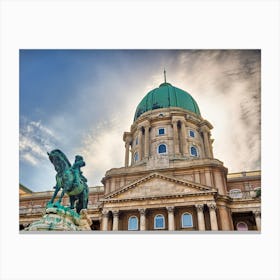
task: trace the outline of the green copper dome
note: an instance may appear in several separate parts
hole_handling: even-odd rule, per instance
[[[138,118],[144,113],[151,110],[162,108],[177,107],[188,110],[200,116],[200,111],[198,106],[196,102],[190,94],[178,88],[173,86],[169,83],[164,82],[159,87],[152,90],[144,97],[137,107],[134,118],[134,122]]]

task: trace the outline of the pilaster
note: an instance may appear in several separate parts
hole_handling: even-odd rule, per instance
[[[173,131],[173,137],[174,149],[174,153],[175,155],[179,155],[179,140],[178,133],[177,120],[173,120],[175,121],[172,121]]]
[[[175,229],[174,213],[174,207],[167,207],[168,213],[168,230],[170,231],[174,231]]]
[[[103,210],[102,213],[102,231],[107,231],[108,229],[108,219],[109,211],[107,210]]]
[[[216,231],[218,230],[218,226],[216,212],[216,204],[214,201],[213,203],[207,204],[209,209],[210,214],[210,218],[211,230],[216,230]]]
[[[113,231],[118,231],[119,223],[119,212],[120,211],[116,210],[114,211],[113,212]]]
[[[198,230],[200,231],[204,231],[205,229],[205,223],[203,209],[204,209],[204,205],[202,204],[199,204],[195,205],[195,206],[197,210],[198,224]]]
[[[259,231],[261,231],[261,214],[260,210],[257,210],[252,213],[254,213],[257,229]]]
[[[140,215],[140,231],[145,231],[146,229],[146,209],[139,209]]]

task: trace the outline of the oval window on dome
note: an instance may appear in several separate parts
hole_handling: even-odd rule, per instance
[[[198,157],[198,151],[196,147],[195,146],[191,146],[190,151],[191,156],[196,157]]]
[[[189,136],[193,138],[195,137],[195,132],[193,130],[189,130]]]
[[[161,154],[166,154],[167,152],[167,146],[164,144],[160,144],[158,147],[158,153]]]

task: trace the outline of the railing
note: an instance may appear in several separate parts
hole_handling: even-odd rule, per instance
[[[19,209],[19,213],[20,215],[31,214],[36,214],[43,213],[43,212],[45,208],[40,206],[33,206],[33,209],[32,207],[28,208],[23,207]]]
[[[256,198],[256,190],[250,190],[246,191],[240,191],[228,192],[228,196],[234,199],[249,199]]]

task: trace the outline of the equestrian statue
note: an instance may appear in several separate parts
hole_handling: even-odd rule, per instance
[[[56,149],[47,154],[54,167],[57,173],[56,176],[56,182],[55,191],[50,202],[48,203],[53,204],[54,200],[61,189],[62,189],[61,195],[58,200],[53,206],[59,206],[65,193],[69,196],[70,202],[70,208],[72,209],[76,208],[76,212],[79,213],[83,209],[87,209],[88,201],[88,189],[87,180],[82,174],[80,168],[86,165],[82,156],[76,155],[74,164],[72,166],[69,161],[63,152],[57,149]]]

